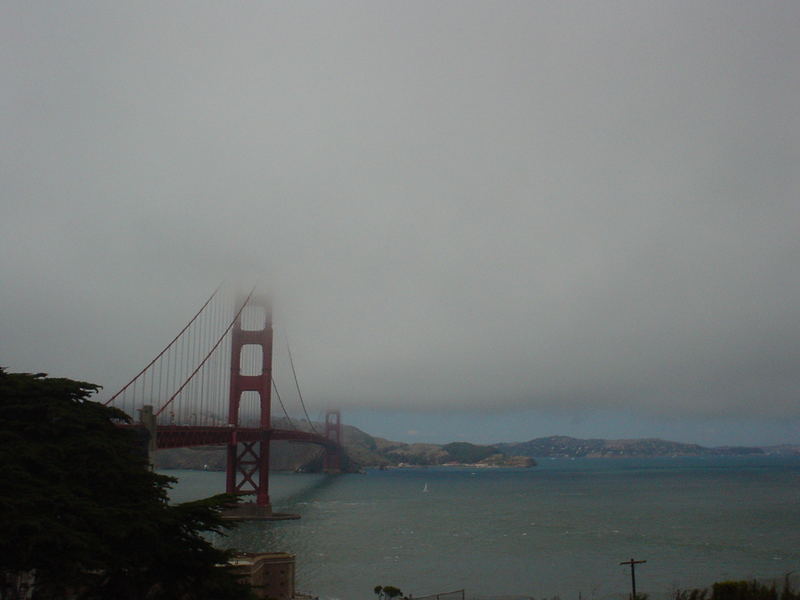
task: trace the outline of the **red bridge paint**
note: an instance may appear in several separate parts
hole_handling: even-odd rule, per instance
[[[227,445],[226,492],[237,495],[255,494],[255,506],[264,513],[271,513],[269,490],[269,464],[270,442],[285,440],[319,445],[325,449],[324,467],[327,472],[340,470],[342,432],[339,411],[327,411],[324,435],[312,432],[271,428],[271,411],[273,330],[269,303],[264,297],[254,297],[252,293],[242,300],[233,322],[228,322],[226,332],[231,334],[230,371],[227,426],[175,424],[157,424],[157,417],[169,407],[172,412],[173,401],[187,386],[222,341],[221,336],[201,362],[168,400],[154,412],[152,405],[144,405],[140,408],[141,422],[136,427],[146,426],[151,435],[150,450],[196,446]],[[244,392],[258,394],[259,427],[244,427],[240,422],[240,406]],[[242,375],[242,349],[250,344],[261,348],[260,374]],[[193,319],[163,351],[129,383],[105,404],[110,403],[130,388],[136,391],[136,383],[169,348],[173,345],[209,304],[210,298]],[[242,313],[247,305],[261,308],[265,317],[261,329],[242,329]],[[140,385],[140,390],[148,386]]]

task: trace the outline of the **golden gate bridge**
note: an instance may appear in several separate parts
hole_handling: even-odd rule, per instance
[[[329,472],[339,472],[342,459],[342,430],[339,410],[327,410],[323,431],[317,431],[306,410],[287,340],[288,360],[306,423],[297,422],[290,417],[273,376],[273,330],[271,308],[268,299],[252,290],[247,294],[231,294],[218,287],[181,331],[135,377],[103,403],[122,410],[132,418],[138,416],[139,423],[131,426],[144,427],[150,433],[149,450],[185,447],[219,445],[227,446],[226,477],[226,493],[241,495],[252,494],[255,501],[239,505],[238,514],[245,517],[268,517],[272,512],[269,490],[270,442],[283,440],[319,445],[324,451],[324,469]],[[272,391],[285,417],[279,420],[288,427],[273,427]]]

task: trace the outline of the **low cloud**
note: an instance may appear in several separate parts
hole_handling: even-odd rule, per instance
[[[7,134],[0,150],[4,210],[0,226],[1,362],[14,370],[48,371],[118,386],[165,344],[220,280],[260,280],[275,298],[275,325],[289,336],[306,395],[321,405],[439,410],[450,407],[492,411],[537,408],[570,413],[592,408],[686,418],[732,415],[793,419],[800,417],[800,277],[798,135],[797,6],[710,2],[693,7],[634,2],[610,6],[444,3],[435,10],[426,5],[263,5],[225,9],[224,19],[212,3],[146,8],[13,4],[0,28],[9,51],[0,60],[6,90],[0,123]]]

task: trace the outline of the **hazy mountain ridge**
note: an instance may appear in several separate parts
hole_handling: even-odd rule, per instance
[[[798,448],[793,446],[775,447],[770,448],[737,446],[705,447],[698,444],[683,443],[654,438],[608,440],[594,438],[582,439],[565,436],[549,436],[551,437],[536,438],[525,442],[503,443],[494,444],[504,453],[533,457],[631,457],[741,455],[776,454],[798,454]]]
[[[472,444],[465,442],[454,442],[446,444],[418,443],[404,443],[371,436],[354,427],[344,426],[343,439],[346,450],[352,460],[362,466],[430,466],[452,464],[474,464],[488,466],[532,466],[536,463],[529,457],[513,456],[494,446]]]
[[[480,445],[463,442],[453,442],[448,444],[408,443],[392,441],[372,436],[355,427],[344,425],[342,433],[346,452],[352,467],[428,466],[451,464],[475,464],[485,466],[503,466],[526,467],[536,465],[531,457],[513,456],[495,446]],[[198,447],[163,450],[156,453],[155,462],[158,469],[204,469],[217,471],[226,469],[226,447]],[[270,469],[275,470],[313,470],[320,465],[321,448],[308,444],[294,444],[286,442],[272,442],[270,456]],[[273,425],[279,427],[287,425],[276,420]],[[296,423],[306,430],[310,429],[307,424]],[[321,430],[322,424],[315,424],[316,430]]]
[[[448,444],[416,443],[404,443],[373,436],[355,427],[344,425],[343,430],[343,442],[347,453],[354,466],[368,467],[413,466],[430,466],[450,464],[475,464],[487,466],[532,466],[537,458],[553,457],[574,458],[691,456],[782,455],[800,455],[800,446],[784,445],[765,447],[748,447],[736,446],[708,447],[653,438],[608,440],[596,438],[582,439],[565,436],[551,436],[518,442],[481,445],[464,442],[452,442]],[[192,469],[225,470],[225,447],[202,447],[158,451],[155,466],[166,469]],[[270,464],[272,470],[293,470],[310,467],[318,463],[321,449],[313,445],[278,442],[272,444]],[[304,429],[310,429],[307,424],[296,423]],[[275,425],[279,427],[287,425],[276,420]],[[316,423],[318,431],[323,426]]]

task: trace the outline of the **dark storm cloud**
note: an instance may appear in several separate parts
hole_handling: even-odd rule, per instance
[[[798,122],[800,9],[795,3],[404,3],[136,5],[7,3],[2,21],[2,174],[0,363],[17,370],[42,370],[117,385],[166,341],[221,279],[264,281],[276,298],[276,324],[288,332],[310,397],[348,406],[594,408],[683,416],[760,415],[796,419],[800,414],[800,328]]]

